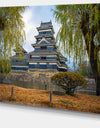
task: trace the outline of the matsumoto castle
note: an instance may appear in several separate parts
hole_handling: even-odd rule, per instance
[[[42,69],[51,69],[49,70],[53,69],[53,70],[55,69],[59,71],[67,71],[67,65],[65,63],[67,60],[64,56],[57,51],[55,38],[54,37],[54,31],[53,26],[51,20],[50,22],[46,22],[42,23],[41,21],[40,27],[37,27],[38,34],[39,35],[35,36],[36,40],[36,43],[31,45],[33,46],[35,50],[29,53],[26,52],[28,51],[25,51],[22,47],[18,47],[16,51],[15,49],[16,55],[12,57],[11,64],[12,71],[13,70],[25,70],[34,71]]]

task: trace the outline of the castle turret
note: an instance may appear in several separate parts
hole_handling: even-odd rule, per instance
[[[16,49],[12,50],[16,53],[15,54],[12,58],[11,62],[11,66],[12,70],[28,70],[29,66],[28,65],[27,58],[28,60],[27,53],[27,52],[20,44]]]

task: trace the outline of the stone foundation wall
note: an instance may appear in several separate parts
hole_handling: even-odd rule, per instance
[[[56,73],[57,73],[57,71],[55,72],[51,72],[45,71],[47,72],[39,71],[35,71],[33,72],[29,71],[27,72],[14,72],[10,73],[6,76],[6,80],[10,80],[9,81],[13,80],[26,81],[35,81],[33,80],[37,81],[36,80],[40,81],[44,81],[47,82],[49,78],[50,80],[51,76],[55,74]]]
[[[55,70],[49,71],[48,70],[44,71],[46,70],[40,70],[38,71],[25,71],[27,72],[23,71],[25,72],[19,71],[15,71],[11,73],[9,73],[3,81],[5,83],[18,86],[26,88],[31,88],[45,90],[49,90],[60,91],[58,90],[62,91],[60,90],[64,91],[65,90],[61,89],[61,87],[56,86],[58,85],[53,85],[51,82],[51,78],[50,80],[51,76],[52,76],[59,71]],[[96,89],[95,80],[93,79],[86,78],[87,82],[88,80],[87,89],[91,90],[95,90]],[[1,79],[1,75],[0,77]]]
[[[95,79],[91,78],[86,78],[87,82],[87,89],[94,90],[96,90],[96,86]]]
[[[31,72],[33,71],[23,72],[17,72],[9,73],[6,77],[4,81],[4,83],[11,84],[11,85],[15,85],[27,88],[32,88],[46,90],[51,90],[49,89],[55,90],[57,89],[58,90],[61,88],[59,87],[55,87],[55,85],[52,85],[51,80],[51,76],[52,76],[59,71],[55,71],[53,72],[47,71],[45,72],[41,70],[42,71],[37,71]]]

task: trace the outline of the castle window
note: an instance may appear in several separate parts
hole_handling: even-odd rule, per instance
[[[41,35],[42,34],[52,34],[52,32],[50,31],[43,31],[38,33]]]
[[[41,57],[42,60],[46,60],[46,57]]]
[[[43,50],[47,49],[47,46],[41,46],[41,50]]]
[[[43,32],[43,34],[46,34],[46,32]]]

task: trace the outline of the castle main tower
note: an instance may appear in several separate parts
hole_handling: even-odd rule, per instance
[[[47,69],[57,69],[59,71],[67,71],[67,64],[66,66],[65,61],[67,61],[65,57],[64,57],[57,51],[55,38],[54,37],[54,31],[53,26],[51,20],[50,22],[46,22],[42,23],[42,21],[39,27],[37,27],[38,35],[34,37],[36,38],[36,43],[31,45],[36,49],[30,53],[29,68]]]

